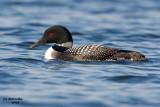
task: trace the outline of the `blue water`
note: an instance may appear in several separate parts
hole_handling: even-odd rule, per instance
[[[0,107],[160,107],[160,0],[0,0],[0,10],[1,8],[0,17]],[[89,44],[93,43],[106,45],[112,47],[123,49],[133,50],[141,52],[146,56],[147,60],[138,62],[120,61],[85,62],[67,61],[56,60],[46,61],[43,57],[44,52],[50,46],[48,45],[41,46],[32,50],[27,49],[32,43],[40,38],[46,28],[53,25],[57,25],[57,24],[65,26],[73,33],[74,45]],[[18,100],[19,104],[11,104],[16,100],[11,100],[11,98],[20,98],[23,100]]]

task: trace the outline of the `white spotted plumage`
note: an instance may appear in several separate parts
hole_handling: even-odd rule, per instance
[[[90,60],[94,59],[92,60],[96,59],[98,60],[99,59],[104,59],[108,57],[113,52],[114,52],[112,49],[105,47],[101,45],[96,45],[92,44],[94,45],[85,45],[77,47],[75,47],[71,48],[64,52],[67,54],[69,54],[75,56],[80,56],[84,58],[85,59]],[[107,52],[108,48],[111,52],[111,53]]]

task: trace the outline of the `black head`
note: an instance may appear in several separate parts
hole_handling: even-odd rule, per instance
[[[73,42],[71,34],[68,29],[63,26],[59,25],[55,25],[55,26],[50,27],[44,32],[43,37],[31,46],[30,48],[33,48],[40,45],[48,43],[52,43],[61,44],[67,42]]]

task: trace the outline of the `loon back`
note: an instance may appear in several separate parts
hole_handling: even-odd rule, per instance
[[[84,46],[74,47],[75,48],[70,48],[67,50],[61,53],[61,55],[59,55],[59,59],[67,60],[71,60],[86,61],[91,61],[98,60],[96,61],[105,60],[144,60],[145,58],[146,57],[142,54],[138,52],[125,50],[120,50],[108,47],[101,45],[82,45]]]

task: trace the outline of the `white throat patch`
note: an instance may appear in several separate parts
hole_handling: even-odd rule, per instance
[[[58,59],[57,58],[61,53],[53,49],[52,47],[53,46],[49,47],[46,51],[44,55],[44,58],[48,60],[54,59]],[[57,44],[57,45],[69,48],[71,48],[73,44],[72,42],[68,42],[61,44]]]
[[[48,60],[52,59],[56,59],[56,52],[58,55],[57,51],[55,51],[52,47],[51,45],[50,49],[49,47],[45,53],[44,58]]]

